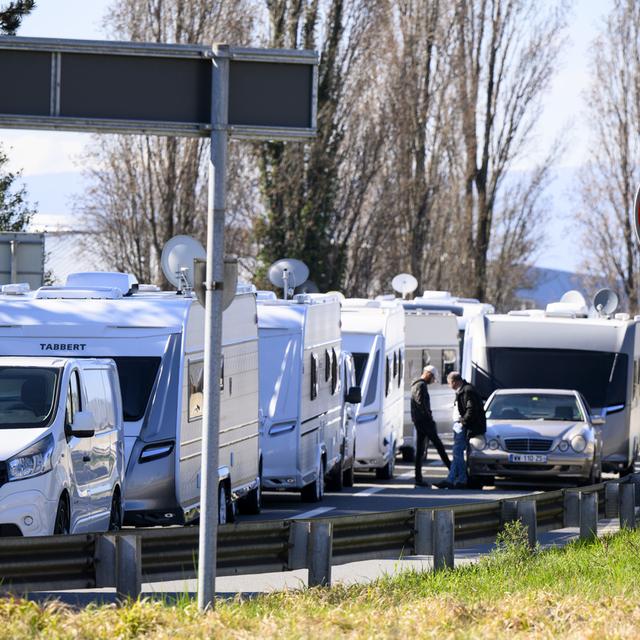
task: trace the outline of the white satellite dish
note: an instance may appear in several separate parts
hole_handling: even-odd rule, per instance
[[[392,286],[395,291],[401,294],[404,299],[409,294],[414,292],[417,288],[418,284],[417,279],[413,275],[406,273],[402,273],[395,276],[392,281]]]
[[[583,295],[579,291],[575,290],[570,290],[563,294],[559,301],[562,303],[569,304],[578,307],[586,307],[587,303]]]
[[[283,289],[285,301],[291,295],[296,287],[305,283],[309,276],[309,269],[302,261],[295,259],[290,259],[286,258],[277,261],[270,266],[268,273],[268,277],[271,283],[276,287]]]
[[[596,293],[593,300],[593,305],[597,313],[601,316],[610,315],[614,313],[618,307],[619,302],[619,298],[615,291],[607,288],[603,288]]]
[[[197,259],[206,260],[206,251],[199,241],[189,236],[183,235],[179,235],[170,239],[166,244],[163,249],[161,257],[161,264],[163,272],[168,281],[180,291],[185,290],[192,290],[194,287],[194,261]]]

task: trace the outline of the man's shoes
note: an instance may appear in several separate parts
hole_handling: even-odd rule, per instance
[[[454,485],[447,480],[443,480],[434,484],[434,486],[440,489],[450,489],[454,488]]]

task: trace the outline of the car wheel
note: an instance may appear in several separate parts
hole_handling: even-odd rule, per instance
[[[224,483],[220,483],[218,493],[218,524],[226,524],[228,511],[227,504],[227,492]]]
[[[112,497],[111,507],[108,530],[111,531],[116,531],[122,528],[122,506],[120,497],[120,493],[118,489],[116,489]]]
[[[53,534],[56,535],[68,535],[70,532],[70,510],[68,497],[64,493],[60,498],[57,508]]]
[[[395,451],[395,444],[392,450],[391,456],[387,464],[380,468],[376,468],[376,478],[383,480],[390,480],[394,478],[395,465],[396,449]]]

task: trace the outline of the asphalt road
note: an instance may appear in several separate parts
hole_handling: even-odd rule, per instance
[[[302,502],[299,493],[267,492],[263,493],[263,512],[257,516],[240,515],[240,521],[273,520],[296,518],[304,519],[316,517],[328,517],[420,507],[426,508],[443,505],[477,502],[481,500],[495,500],[529,494],[538,491],[561,487],[565,485],[501,482],[495,487],[489,487],[482,490],[441,490],[433,488],[415,487],[413,480],[413,465],[398,463],[396,467],[395,479],[388,481],[381,481],[376,479],[373,473],[356,474],[356,482],[353,488],[345,489],[341,492],[327,492],[321,503],[311,504]],[[435,451],[430,449],[428,458],[422,471],[426,481],[436,482],[446,477],[446,469],[439,460]],[[451,445],[445,442],[449,451]]]

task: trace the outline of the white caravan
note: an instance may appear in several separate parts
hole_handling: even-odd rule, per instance
[[[585,309],[572,312],[557,308],[564,303],[552,303],[546,310],[513,311],[506,315],[489,315],[476,317],[467,328],[463,376],[477,387],[483,398],[487,399],[494,390],[504,388],[529,388],[574,389],[582,393],[593,415],[605,418],[607,423],[602,427],[603,443],[603,469],[625,473],[632,470],[637,457],[640,433],[640,337],[635,320],[631,320],[627,314],[617,314],[612,318],[588,318]]]
[[[343,348],[352,353],[356,370],[356,381],[362,392],[362,400],[357,412],[356,425],[356,469],[375,469],[378,477],[385,480],[393,477],[396,453],[402,448],[403,425],[404,372],[405,346],[404,342],[405,322],[404,310],[400,301],[356,299],[345,299],[342,303],[342,324]]]
[[[356,421],[356,412],[361,400],[361,390],[356,381],[355,364],[352,354],[342,349],[340,362],[341,388],[343,396],[342,417],[343,448],[342,459],[342,481],[344,486],[352,487],[354,483],[355,461]]]
[[[186,524],[198,518],[200,492],[204,322],[204,310],[191,293],[162,292],[156,287],[137,284],[133,275],[97,272],[70,275],[65,286],[41,288],[34,293],[0,296],[0,355],[36,355],[113,358],[117,366],[122,393],[127,467],[124,494],[125,524],[138,525]],[[255,293],[250,285],[239,285],[235,299],[223,315],[223,365],[220,432],[220,520],[233,517],[236,498],[244,498],[249,512],[260,509],[258,414],[258,365]]]
[[[410,405],[411,395],[411,383],[421,375],[423,367],[430,364],[436,367],[438,374],[438,379],[428,386],[433,416],[439,432],[449,433],[452,429],[452,410],[455,394],[449,387],[446,379],[449,372],[460,369],[457,317],[453,313],[425,310],[413,301],[404,301],[403,305],[405,310],[405,342],[404,425],[404,441],[401,449],[404,461],[412,461],[415,451],[415,430],[411,417]]]
[[[303,500],[313,502],[321,500],[324,494],[325,474],[332,480],[334,475],[342,474],[342,395],[339,385],[339,367],[341,346],[339,301],[336,296],[317,294],[299,294],[288,300],[278,300],[272,292],[259,292],[258,297],[258,315],[260,370],[261,446],[263,454],[262,488],[273,490],[299,490]]]
[[[40,356],[36,357],[0,357],[0,429],[2,436],[0,447],[0,536],[28,536],[96,532],[119,529],[122,519],[121,500],[124,477],[124,436],[121,399],[116,368],[112,360],[81,359]]]

